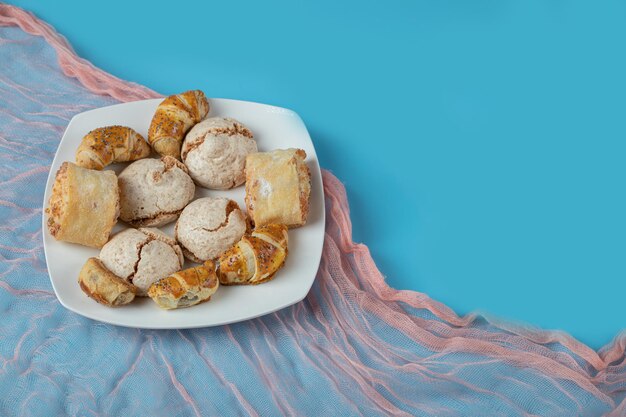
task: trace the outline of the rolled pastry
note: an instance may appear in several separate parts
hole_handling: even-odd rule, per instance
[[[76,152],[76,164],[85,168],[100,170],[106,166],[114,162],[123,162],[132,161],[147,157],[150,153],[150,147],[143,137],[131,128],[117,125],[99,128],[91,131],[83,137],[82,141]]]
[[[305,162],[306,154],[303,149],[288,149],[255,153],[247,155],[245,170],[246,175],[245,196],[245,202],[250,216],[255,226],[262,226],[268,224],[283,224],[289,227],[296,227],[304,225],[307,219],[309,208],[309,199],[311,187],[310,172]]]
[[[64,162],[57,173],[46,213],[48,214],[47,226],[52,236],[59,240],[97,248],[101,247],[106,243],[119,215],[119,193],[117,177],[113,171],[99,171],[82,168],[70,162]]]
[[[123,279],[115,275],[104,266],[99,259],[93,257],[88,259],[80,272],[78,281],[81,288],[87,295],[99,303],[110,307],[114,307],[130,303],[135,297],[137,291],[136,287]]]
[[[197,123],[201,121],[209,113],[209,104],[207,99],[203,92],[199,90],[192,90],[180,94],[167,97],[157,108],[150,125],[148,133],[148,140],[153,149],[159,154],[163,156],[171,156],[180,160],[180,151],[185,134]]]
[[[227,285],[258,284],[271,280],[279,269],[284,265],[288,252],[288,234],[287,227],[283,225],[273,224],[258,228],[249,235],[245,235],[235,246],[223,253],[219,259],[219,265],[217,273],[221,284]]]
[[[192,306],[202,302],[208,301],[217,290],[219,285],[215,271],[215,264],[211,261],[207,261],[202,265],[175,273],[152,284],[148,290],[148,294],[162,309],[174,309]]]

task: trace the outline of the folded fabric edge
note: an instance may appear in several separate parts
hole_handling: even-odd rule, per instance
[[[133,101],[160,97],[162,96],[148,88],[135,83],[122,80],[96,67],[88,61],[78,56],[64,37],[58,33],[54,28],[31,13],[13,5],[0,4],[0,26],[18,26],[27,33],[42,37],[56,50],[60,66],[65,75],[77,79],[84,87],[97,94],[108,95],[121,101]]]
[[[550,343],[559,343],[584,360],[599,372],[605,369],[610,363],[601,359],[595,351],[566,333],[561,331],[549,331],[503,321],[483,314],[473,313],[460,317],[452,309],[420,292],[407,290],[397,290],[387,286],[383,276],[377,268],[366,245],[353,243],[349,238],[351,229],[346,191],[342,183],[328,171],[323,171],[325,196],[332,200],[332,210],[328,214],[342,230],[342,242],[336,242],[343,253],[350,253],[357,259],[356,264],[362,262],[368,265],[357,272],[367,278],[368,287],[363,291],[374,296],[379,301],[386,301],[383,305],[393,302],[401,302],[415,308],[427,310],[453,327],[452,331],[466,327],[481,317],[494,326],[516,336],[507,336],[507,346],[487,339],[490,333],[473,329],[471,337],[467,334],[461,337],[440,337],[418,331],[414,322],[403,320],[392,308],[385,311],[367,309],[387,323],[428,348],[437,351],[460,351],[499,358],[522,367],[530,367],[562,379],[570,380],[615,407],[611,398],[599,390],[595,382],[603,376],[591,376],[586,369],[580,366],[568,355],[564,357],[544,346]],[[531,342],[538,347],[526,351],[520,346]],[[361,302],[361,308],[368,308],[368,302]],[[622,353],[616,350],[617,357],[622,357]]]

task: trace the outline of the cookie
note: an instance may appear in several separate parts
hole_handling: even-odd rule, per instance
[[[182,163],[170,156],[166,156],[160,159],[141,159],[131,164],[121,172],[118,178],[120,193],[120,218],[135,227],[154,226],[161,226],[176,220],[184,207],[193,199],[195,192],[195,185],[188,173],[187,169]]]
[[[183,210],[176,224],[175,231],[176,239],[181,247],[185,256],[192,261],[200,263],[215,258],[239,241],[246,231],[247,226],[245,217],[236,202],[223,197],[219,198],[206,197],[194,201]]]
[[[204,120],[193,127],[186,136],[181,152],[181,157],[188,169],[190,175],[197,184],[206,188],[223,190],[233,188],[244,183],[245,179],[245,166],[246,156],[257,151],[257,145],[251,131],[236,120],[228,118],[215,117]]]
[[[147,295],[147,291],[151,284],[175,272],[181,270],[184,260],[182,252],[176,241],[159,230],[152,228],[142,228],[140,229],[127,229],[117,234],[102,248],[99,258],[104,266],[115,275],[131,283],[138,288],[136,295],[143,296]]]

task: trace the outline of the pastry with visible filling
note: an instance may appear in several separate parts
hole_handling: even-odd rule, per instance
[[[245,236],[232,248],[223,253],[219,260],[218,276],[220,283],[225,285],[248,284],[259,284],[271,280],[279,269],[284,265],[288,252],[288,228],[283,225],[271,224],[256,229],[250,234]]]
[[[117,177],[113,171],[100,171],[83,168],[71,162],[64,162],[57,172],[48,206],[45,210],[48,216],[47,222],[48,230],[55,239],[97,248],[102,247],[107,241],[112,229],[117,221],[119,210],[119,194]]]
[[[253,223],[256,227],[268,224],[283,224],[289,227],[298,227],[305,224],[308,216],[311,185],[310,172],[305,162],[306,154],[303,149],[285,149],[251,154],[247,156],[245,172],[246,176],[245,199],[247,209]]]
[[[186,257],[194,262],[200,263],[214,259],[238,241],[246,231],[247,225],[244,215],[236,202],[222,197],[218,198],[206,197],[195,200],[186,207],[181,214],[176,224],[175,235]]]
[[[152,284],[148,291],[148,295],[156,302],[158,306],[164,309],[174,309],[192,306],[209,300],[213,294],[217,291],[219,284],[215,271],[215,264],[211,261],[207,261],[202,265],[177,272]]]
[[[120,199],[121,209],[119,218],[135,227],[156,226],[161,226],[176,220],[183,209],[193,198],[195,193],[195,186],[184,164],[168,155],[160,159],[142,159],[132,163],[119,174]]]
[[[257,145],[250,130],[234,119],[218,117],[213,117],[196,124],[188,133],[182,146],[181,157],[188,169],[191,176],[197,184],[210,189],[226,190],[243,184],[245,180],[245,166],[246,156],[257,151]]]
[[[78,281],[81,288],[87,295],[99,303],[110,307],[114,307],[127,304],[133,301],[137,292],[137,288],[123,279],[117,276],[107,269],[98,258],[93,257],[88,259],[80,272]]]

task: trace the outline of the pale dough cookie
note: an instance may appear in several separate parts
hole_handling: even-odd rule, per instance
[[[188,259],[199,263],[216,258],[223,252],[228,249],[241,239],[247,228],[245,217],[236,202],[225,198],[214,198],[206,197],[194,201],[183,210],[176,224],[175,232],[176,238],[182,248],[183,252]]]
[[[160,159],[141,159],[129,165],[118,177],[120,190],[120,219],[136,227],[147,226],[161,226],[175,220],[186,205],[194,198],[195,186],[185,166],[180,162],[168,155]]]
[[[236,120],[228,118],[214,117],[205,120],[195,125],[188,133],[183,144],[181,154],[182,160],[187,167],[192,178],[201,186],[212,189],[229,189],[243,184],[245,180],[245,166],[246,156],[251,153],[257,152],[257,145],[250,130]]]
[[[138,289],[137,295],[143,296],[147,295],[147,291],[151,284],[173,273],[181,270],[184,260],[182,252],[176,241],[159,230],[152,228],[142,228],[140,229],[127,229],[115,235],[102,249],[99,257],[106,268],[119,277],[135,285]]]

